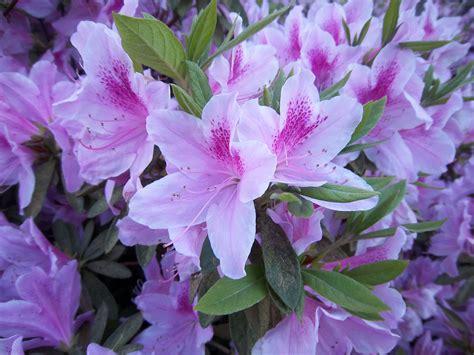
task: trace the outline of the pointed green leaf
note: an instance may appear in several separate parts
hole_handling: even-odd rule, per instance
[[[344,185],[328,184],[323,185],[319,187],[307,187],[301,188],[300,194],[311,198],[324,201],[345,203],[357,201],[367,199],[380,194],[376,191],[370,191],[362,189]]]
[[[393,38],[396,34],[400,8],[401,0],[390,0],[388,8],[385,14],[383,22],[382,37],[382,46],[387,45]]]
[[[196,311],[212,315],[227,315],[247,308],[261,301],[268,294],[263,270],[256,266],[250,265],[246,267],[247,275],[240,279],[236,280],[225,277],[217,281],[199,301],[195,308]]]
[[[378,204],[373,208],[367,211],[358,212],[354,212],[349,219],[349,228],[351,232],[358,234],[376,223],[396,208],[404,198],[406,190],[406,181],[401,181],[385,188],[384,188],[379,196]]]
[[[303,284],[301,276],[300,263],[291,243],[282,228],[276,224],[267,215],[261,215],[259,221],[266,280],[274,291],[279,297],[290,309],[295,310],[300,300],[301,293],[303,292]]]
[[[351,71],[349,71],[342,79],[331,86],[320,93],[320,100],[326,100],[330,99],[335,96],[338,95],[339,91],[343,88],[349,79],[351,75]]]
[[[103,260],[95,261],[90,263],[86,264],[87,268],[95,273],[99,274],[113,278],[122,279],[130,278],[132,275],[131,271],[125,266],[121,264],[116,262]]]
[[[349,144],[352,143],[365,136],[374,128],[382,116],[383,114],[386,102],[386,97],[384,97],[375,101],[371,101],[365,104],[363,108],[363,116],[361,121],[353,133]]]
[[[144,268],[149,264],[152,259],[156,249],[156,245],[138,245],[138,243],[135,247],[136,257],[137,255],[137,260],[142,268]]]
[[[396,278],[406,269],[408,262],[404,260],[385,260],[383,261],[362,265],[353,269],[343,272],[344,274],[361,283],[366,285],[373,286],[386,283]]]
[[[125,320],[107,339],[104,344],[104,346],[113,350],[116,350],[127,343],[127,342],[133,338],[140,329],[143,323],[143,318],[141,313],[136,313]]]
[[[191,32],[187,40],[187,50],[188,58],[192,61],[197,62],[208,52],[216,26],[217,20],[217,0],[212,0],[207,7],[200,11],[199,15],[194,20],[192,25]]]
[[[108,308],[106,303],[104,302],[99,308],[94,318],[94,322],[92,323],[91,332],[90,331],[91,337],[91,343],[95,343],[100,344],[107,324],[108,316]]]
[[[130,17],[114,13],[113,18],[122,39],[122,45],[125,50],[134,61],[149,67],[163,74],[179,81],[184,82],[184,71],[183,62],[185,59],[185,55],[183,47],[172,31],[162,22],[156,19],[143,19]]]
[[[191,90],[192,96],[196,103],[202,108],[203,108],[212,96],[212,93],[207,76],[196,63],[188,61],[185,62],[186,70],[186,78]]]
[[[366,182],[375,190],[379,191],[388,185],[393,181],[394,177],[395,176],[385,176],[383,177],[363,177]]]
[[[316,293],[348,310],[350,312],[359,312],[364,314],[375,315],[382,311],[390,309],[365,286],[345,275],[337,272],[319,270],[317,269],[303,269],[302,273],[305,284],[312,288]]]
[[[30,217],[36,217],[42,209],[44,201],[53,177],[56,165],[56,161],[53,159],[51,159],[34,167],[35,185],[33,193],[30,204],[24,209],[25,216]]]
[[[359,151],[377,146],[378,145],[385,142],[385,140],[380,140],[382,141],[377,141],[368,143],[358,144],[352,144],[345,147],[339,154],[345,154],[353,152]]]
[[[450,41],[412,41],[410,42],[400,42],[400,47],[410,49],[414,51],[430,51],[435,49],[440,48],[452,42]]]
[[[422,222],[411,224],[403,224],[402,226],[407,230],[411,232],[417,233],[421,233],[434,231],[439,229],[447,220],[448,219],[442,219],[444,220],[434,221]]]
[[[388,228],[376,231],[363,234],[360,235],[356,237],[356,240],[360,240],[371,239],[381,238],[390,237],[394,235],[396,231],[396,227],[391,227],[393,228]]]
[[[302,203],[301,199],[295,194],[293,193],[288,192],[284,192],[282,193],[274,193],[269,197],[272,199],[276,199],[283,202],[293,202],[301,205]]]
[[[173,93],[181,108],[186,112],[196,117],[201,117],[202,112],[202,108],[198,105],[196,101],[180,87],[176,85],[172,84],[171,85]]]

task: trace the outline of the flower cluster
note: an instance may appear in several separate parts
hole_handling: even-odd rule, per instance
[[[434,354],[474,352],[474,137],[473,4],[432,0],[364,0],[297,2],[258,0],[163,1],[159,0],[0,0],[0,354],[20,355],[30,351],[96,355],[132,354],[324,354],[379,353]]]

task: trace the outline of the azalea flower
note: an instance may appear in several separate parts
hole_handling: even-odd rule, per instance
[[[222,272],[231,278],[239,278],[245,275],[244,266],[255,238],[256,228],[256,214],[253,201],[265,192],[274,173],[276,158],[263,143],[255,140],[237,140],[235,136],[236,127],[240,117],[240,109],[236,101],[236,94],[221,94],[213,97],[204,108],[201,120],[179,111],[161,110],[154,111],[148,123],[147,129],[153,140],[158,146],[168,162],[178,170],[138,191],[130,201],[130,218],[153,229],[188,227],[206,222],[210,242],[216,256],[220,259]]]
[[[243,105],[243,118],[238,130],[239,137],[243,140],[254,140],[264,142],[277,157],[277,166],[272,181],[303,187],[308,186],[317,187],[329,182],[339,184],[345,184],[368,190],[372,189],[365,181],[350,171],[331,162],[336,156],[348,143],[362,116],[362,107],[352,98],[345,96],[338,96],[332,99],[319,102],[319,92],[314,85],[314,77],[311,72],[304,70],[288,79],[284,85],[281,92],[280,115],[269,107],[260,106],[256,100],[251,100]],[[338,210],[349,210],[370,209],[375,205],[377,198],[370,199],[345,204],[309,199],[315,203],[326,208]]]

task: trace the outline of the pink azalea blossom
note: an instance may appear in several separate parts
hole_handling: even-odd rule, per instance
[[[166,158],[168,163],[176,167],[178,171],[152,183],[136,193],[130,202],[130,218],[153,229],[188,227],[206,222],[209,238],[215,254],[220,260],[223,273],[230,277],[239,278],[245,275],[244,266],[255,238],[256,214],[253,201],[265,192],[274,173],[275,165],[275,157],[264,144],[257,141],[238,141],[235,136],[236,126],[240,118],[240,111],[235,94],[221,94],[212,98],[204,109],[201,120],[179,111],[157,110],[153,113],[148,123],[148,130],[152,138]]]
[[[277,157],[277,167],[273,178],[273,182],[279,182],[297,186],[320,186],[328,182],[347,185],[371,190],[370,186],[362,179],[350,171],[330,162],[348,143],[354,130],[360,121],[362,113],[362,107],[352,98],[345,96],[338,96],[332,99],[320,102],[318,91],[314,85],[314,77],[311,72],[303,70],[299,73],[289,78],[283,86],[281,94],[280,115],[269,107],[259,106],[257,100],[248,101],[243,107],[243,118],[238,130],[239,138],[246,140],[257,140],[265,143],[268,147]],[[310,199],[315,203],[326,208],[338,210],[356,210],[370,209],[375,205],[377,198],[369,199],[345,204]]]

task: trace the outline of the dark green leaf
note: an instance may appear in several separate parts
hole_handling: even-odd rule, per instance
[[[91,221],[88,221],[84,229],[83,237],[82,238],[80,242],[80,254],[83,255],[89,244],[93,236],[94,230],[94,221],[90,220]]]
[[[90,333],[91,335],[91,343],[95,343],[100,344],[102,340],[107,323],[108,317],[108,308],[105,301],[98,309],[93,322]]]
[[[110,319],[117,319],[118,313],[118,307],[116,302],[113,296],[105,285],[92,273],[85,270],[82,273],[82,279],[85,287],[92,301],[94,307],[99,308],[104,303],[107,305]]]
[[[114,247],[118,241],[118,229],[116,226],[116,220],[118,219],[115,219],[111,226],[108,229],[105,235],[104,246],[104,251],[105,253],[109,253]]]
[[[206,75],[196,63],[188,61],[185,62],[186,70],[186,77],[191,89],[192,96],[196,103],[202,108],[203,108],[212,96],[212,92]]]
[[[450,324],[455,328],[461,331],[461,332],[469,334],[470,332],[470,328],[462,318],[456,313],[452,310],[440,305],[440,307],[445,315],[448,319]]]
[[[280,9],[272,13],[263,19],[250,25],[250,26],[233,39],[229,41],[224,43],[203,63],[201,67],[205,69],[211,64],[214,59],[226,51],[231,49],[255,34],[261,30],[276,19],[288,11],[293,5],[293,2],[291,4]]]
[[[394,177],[395,176],[385,176],[383,177],[363,177],[364,179],[374,190],[379,191],[388,185],[393,181]]]
[[[465,81],[468,76],[471,72],[474,66],[474,61],[461,68],[458,70],[456,76],[452,78],[445,83],[442,84],[436,92],[436,94],[433,98],[433,101],[436,101],[453,92],[464,85],[465,85]]]
[[[200,58],[207,54],[210,46],[217,22],[217,0],[211,0],[208,6],[200,12],[198,16],[193,21],[191,32],[187,41],[187,51],[188,57],[191,61],[198,62]]]
[[[437,230],[445,223],[447,219],[442,219],[444,220],[434,221],[422,222],[411,224],[403,224],[402,226],[407,230],[411,232],[417,233],[421,233],[433,231]]]
[[[35,182],[35,186],[33,194],[31,200],[30,204],[24,209],[25,216],[30,217],[36,217],[41,210],[47,193],[52,180],[56,165],[56,162],[53,158],[47,161],[38,165],[34,168]]]
[[[196,117],[200,118],[202,113],[202,109],[196,101],[180,87],[171,83],[172,90],[174,95],[183,111],[184,111]]]
[[[349,79],[351,75],[351,71],[349,71],[342,79],[331,86],[320,93],[320,100],[326,100],[330,99],[335,96],[338,95],[339,91],[343,88]]]
[[[401,2],[401,0],[390,0],[388,8],[385,14],[383,22],[382,37],[382,45],[384,46],[388,44],[392,40],[396,33],[399,15],[399,11]]]
[[[345,147],[339,154],[345,154],[353,152],[360,151],[366,149],[371,148],[385,142],[385,140],[380,140],[382,141],[377,141],[369,143],[357,144],[352,144]]]
[[[336,272],[326,271],[314,269],[303,269],[303,278],[306,284],[312,288],[316,292],[325,298],[337,304],[351,312],[359,312],[360,314],[377,315],[378,313],[389,309],[382,301],[372,294],[368,288],[347,276]]]
[[[88,218],[92,218],[96,217],[105,212],[109,209],[109,205],[106,200],[106,198],[102,195],[88,210],[87,216]],[[121,198],[122,194],[122,188],[116,188],[113,192],[110,200],[110,204],[113,205]]]
[[[333,202],[347,203],[367,199],[380,194],[376,191],[370,191],[362,189],[344,185],[340,185],[332,184],[327,183],[319,187],[307,187],[301,188],[300,194],[318,200]]]
[[[365,136],[374,128],[379,121],[383,114],[386,102],[386,96],[380,99],[375,101],[371,101],[367,103],[363,106],[363,116],[361,121],[353,133],[349,144],[352,143]]]
[[[385,260],[383,261],[362,265],[353,269],[344,272],[344,274],[363,284],[373,286],[386,283],[396,278],[406,269],[408,262],[403,260]]]
[[[215,268],[210,272],[202,274],[202,278],[200,284],[198,288],[198,299],[201,299],[209,290],[221,277]],[[213,315],[206,314],[198,311],[198,317],[201,327],[205,328],[209,326],[213,321],[217,319],[217,317]]]
[[[200,312],[213,315],[224,315],[233,313],[247,308],[261,301],[267,294],[266,284],[263,269],[252,265],[246,267],[247,275],[240,279],[236,280],[225,277],[216,282],[209,290],[199,301],[194,309]]]
[[[115,351],[119,348],[124,345],[135,336],[140,329],[143,323],[143,319],[141,313],[136,313],[125,320],[107,339],[103,346],[111,349]]]
[[[122,45],[125,50],[134,61],[154,69],[160,73],[175,79],[184,83],[184,69],[182,64],[185,59],[185,55],[183,47],[172,31],[162,22],[156,19],[144,19],[134,18],[114,13],[113,18],[122,39]]]
[[[290,309],[295,310],[300,300],[300,296],[303,291],[303,285],[299,260],[289,240],[280,226],[276,224],[266,215],[261,215],[259,220],[260,224],[260,232],[262,243],[263,258],[265,267],[265,273],[266,279],[273,290]]]
[[[346,21],[343,18],[342,23],[346,39],[348,45],[351,45],[351,35],[350,30],[348,26]]]
[[[414,51],[430,51],[444,46],[452,42],[450,41],[413,41],[409,42],[400,42],[400,47],[410,49]]]
[[[373,208],[371,210],[353,213],[349,220],[350,221],[349,226],[351,232],[358,234],[376,223],[388,214],[395,210],[403,199],[406,191],[406,181],[401,181],[383,189],[380,194],[378,204]]]
[[[71,256],[75,255],[77,251],[77,247],[76,243],[79,241],[79,237],[75,231],[75,229],[72,225],[65,223],[60,220],[58,220],[53,223],[53,234],[56,242],[62,251]]]
[[[94,261],[90,263],[86,264],[87,268],[96,273],[113,278],[124,279],[128,278],[132,276],[132,274],[128,268],[121,264],[116,262],[110,261],[100,260],[98,261]]]
[[[156,249],[155,245],[150,246],[144,245],[136,245],[135,248],[136,253],[137,257],[137,260],[142,268],[144,268],[149,264],[152,259]]]
[[[219,260],[217,258],[214,254],[210,243],[209,238],[206,238],[203,244],[200,257],[200,263],[201,273],[203,274],[211,272],[215,270],[219,264]]]

